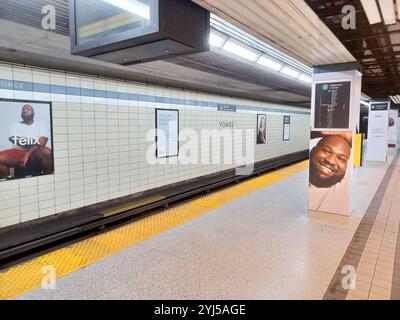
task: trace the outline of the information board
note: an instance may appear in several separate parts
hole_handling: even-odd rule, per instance
[[[314,129],[350,129],[350,105],[351,83],[349,80],[344,82],[317,83],[315,86],[315,99],[314,122]]]
[[[284,116],[283,125],[283,141],[289,141],[290,139],[290,123],[291,121],[290,116]]]
[[[371,103],[369,115],[368,130],[368,139],[367,152],[366,161],[381,161],[385,162],[387,160],[388,142],[388,132],[389,110],[389,102],[380,102],[378,103]]]

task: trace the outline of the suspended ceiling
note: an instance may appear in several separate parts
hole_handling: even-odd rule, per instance
[[[400,95],[400,24],[387,25],[383,22],[371,25],[369,22],[360,0],[338,0],[332,1],[322,0],[305,0],[326,25],[344,44],[347,48],[361,64],[363,72],[363,92],[374,98],[386,98],[391,95]],[[342,9],[344,5],[353,5],[356,11],[356,29],[343,30],[342,25]]]
[[[196,3],[200,5],[229,22],[261,40],[295,58],[309,66],[348,62],[356,61],[352,55],[325,24],[321,21],[311,8],[302,0],[192,0]]]
[[[309,85],[275,72],[270,72],[245,61],[226,54],[216,49],[203,53],[124,67],[91,59],[70,55],[69,41],[68,0],[26,0],[14,1],[0,0],[0,59],[13,62],[40,66],[130,80],[143,81],[163,85],[174,86],[255,99],[272,102],[309,107],[311,91]],[[353,57],[325,25],[319,19],[303,0],[266,0],[238,1],[234,0],[206,1],[194,1],[246,31],[260,40],[284,52],[309,66],[339,62],[354,61]],[[48,4],[55,5],[57,16],[55,31],[47,31],[41,29],[42,7]]]

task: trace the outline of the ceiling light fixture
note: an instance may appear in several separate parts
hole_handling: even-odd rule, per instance
[[[311,83],[312,81],[312,77],[309,76],[305,74],[301,74],[299,78],[298,79],[307,83]]]
[[[283,67],[284,66],[283,64],[278,62],[275,60],[264,55],[265,56],[261,56],[257,63],[268,68],[272,69],[276,71],[280,71]]]
[[[395,10],[394,9],[393,0],[378,0],[381,10],[384,21],[386,25],[395,24],[397,23]]]
[[[374,24],[379,23],[382,21],[377,4],[375,0],[361,0],[362,5],[366,14],[370,24]]]
[[[390,96],[391,100],[396,104],[400,104],[400,96],[398,95],[394,96]]]
[[[282,73],[291,77],[298,78],[298,77],[300,73],[294,69],[291,68],[287,66],[286,66],[279,72],[283,72]]]
[[[217,31],[212,30],[210,33],[209,44],[214,47],[221,48],[223,46],[227,39],[227,37],[222,35],[222,34],[215,32]]]
[[[241,57],[248,60],[255,62],[259,57],[260,53],[253,51],[253,50],[242,45],[231,39],[230,39],[224,44],[223,49],[224,50]]]

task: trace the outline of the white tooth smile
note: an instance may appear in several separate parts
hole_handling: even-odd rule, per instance
[[[325,169],[328,170],[333,173],[335,172],[333,169],[323,164],[320,165]]]

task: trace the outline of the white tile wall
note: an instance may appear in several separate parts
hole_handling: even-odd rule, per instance
[[[146,141],[147,132],[155,127],[155,108],[172,108],[180,110],[180,130],[192,129],[198,132],[202,129],[219,129],[219,121],[234,121],[235,128],[255,130],[257,111],[220,112],[210,108],[165,104],[151,102],[118,100],[113,97],[104,98],[79,96],[56,93],[29,92],[0,89],[0,98],[4,98],[49,100],[53,102],[53,121],[55,174],[51,175],[17,180],[0,182],[0,227],[4,227],[131,194],[223,170],[234,166],[227,164],[177,164],[177,158],[169,158],[170,163],[162,164],[159,159],[155,165],[149,164],[146,159],[149,147],[153,146],[151,153],[155,154],[153,139]],[[255,146],[255,160],[259,161],[289,153],[308,149],[309,139],[309,115],[294,115],[290,111],[307,111],[301,109],[235,98],[226,97],[174,88],[167,88],[140,83],[126,82],[42,69],[23,67],[0,62],[0,79],[22,81],[90,89],[115,91],[126,93],[220,103],[258,107],[268,107],[281,109],[283,113],[259,112],[268,114],[267,144]],[[291,140],[286,142],[282,141],[283,119],[284,114],[291,115]],[[202,150],[201,155],[207,158],[212,153]]]

